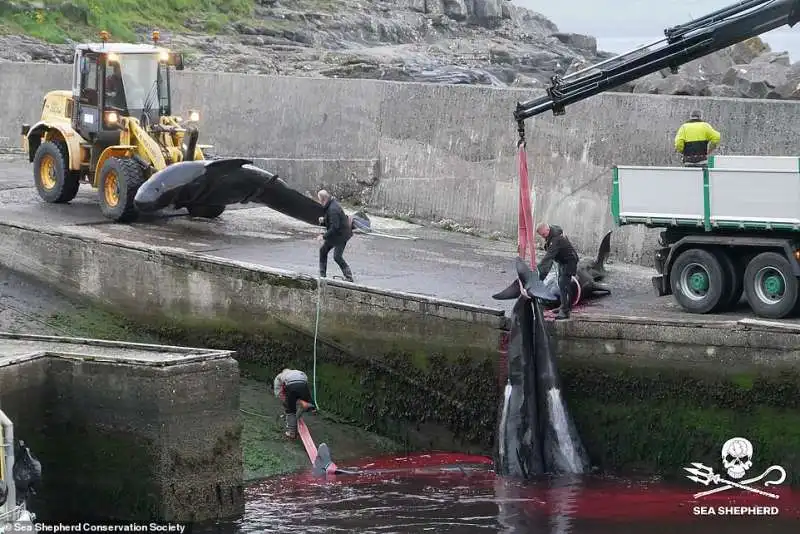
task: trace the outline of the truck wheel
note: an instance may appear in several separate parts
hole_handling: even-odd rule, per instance
[[[226,206],[195,205],[187,207],[188,212],[190,216],[194,217],[207,218],[212,219],[221,215],[226,210]]]
[[[789,262],[783,255],[773,252],[764,252],[754,257],[747,265],[744,277],[744,290],[746,298],[751,308],[757,316],[776,319],[785,317],[793,311],[797,300],[798,292],[798,280],[793,273]]]
[[[689,249],[679,254],[673,264],[670,271],[670,282],[673,295],[679,304],[688,312],[702,314],[708,313],[715,309],[724,297],[725,283],[725,274],[717,256],[710,252],[702,249]]]
[[[727,311],[735,307],[739,302],[743,293],[743,271],[738,257],[732,257],[731,254],[724,250],[718,249],[715,253],[725,274],[725,288],[723,292],[723,297],[720,302],[715,311]]]
[[[69,155],[67,145],[61,140],[43,142],[35,152],[33,164],[35,184],[39,195],[47,203],[65,203],[74,199],[77,194],[80,184],[78,172],[69,170]]]
[[[132,222],[137,218],[138,212],[134,204],[134,198],[138,189],[145,182],[143,170],[138,163],[130,159],[112,157],[105,161],[100,171],[98,195],[102,213],[108,218],[118,222]]]

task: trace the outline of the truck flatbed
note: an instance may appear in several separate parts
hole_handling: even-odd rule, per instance
[[[707,168],[693,167],[617,166],[613,167],[613,189],[611,201],[612,214],[617,225],[643,224],[649,227],[685,227],[701,229],[707,232],[724,229],[739,230],[776,230],[800,232],[800,158],[785,156],[711,156]]]

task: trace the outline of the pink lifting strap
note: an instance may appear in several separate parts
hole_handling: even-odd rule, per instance
[[[519,167],[519,203],[518,226],[518,253],[523,260],[526,258],[527,251],[530,250],[530,260],[531,268],[535,268],[534,220],[532,211],[533,207],[531,201],[531,190],[528,172],[526,151],[524,142],[519,147],[518,153]]]

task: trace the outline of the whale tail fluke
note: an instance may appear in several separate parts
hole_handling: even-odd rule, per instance
[[[522,295],[522,288],[524,288],[527,298],[540,298],[548,301],[552,300],[552,296],[551,292],[544,283],[539,278],[538,271],[531,268],[525,260],[518,256],[515,261],[515,267],[517,274],[517,278],[511,284],[501,291],[491,296],[496,300],[510,300],[518,298]]]

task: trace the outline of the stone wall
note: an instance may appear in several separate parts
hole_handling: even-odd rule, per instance
[[[290,184],[303,191],[325,186],[351,196],[364,198],[373,209],[431,219],[447,218],[487,231],[515,232],[517,206],[515,149],[516,129],[512,114],[516,102],[536,96],[529,91],[469,86],[384,82],[365,80],[274,77],[185,71],[177,74],[174,86],[176,114],[195,107],[202,113],[201,141],[214,144],[219,155],[241,154],[272,159]],[[543,115],[527,122],[529,168],[536,192],[537,218],[562,224],[580,249],[592,255],[603,234],[612,227],[609,205],[612,165],[678,165],[672,146],[673,133],[695,107],[723,133],[721,153],[756,155],[800,155],[800,145],[792,119],[800,109],[799,102],[606,93],[568,107],[566,116]],[[19,124],[36,121],[46,90],[69,87],[70,67],[60,65],[2,63],[0,67],[0,97],[6,104],[0,114],[0,142],[19,144]],[[649,263],[656,232],[634,227],[615,233],[612,251],[619,259]],[[289,163],[310,159],[310,164]]]

